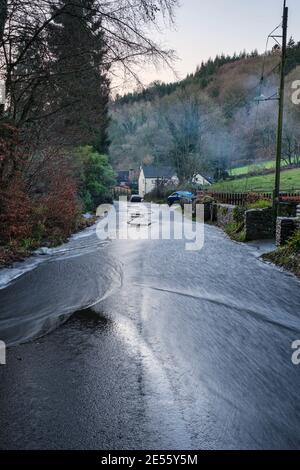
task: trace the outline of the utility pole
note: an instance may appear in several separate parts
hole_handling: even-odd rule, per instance
[[[282,149],[283,126],[284,104],[285,75],[286,54],[287,50],[287,41],[288,19],[288,8],[286,5],[286,0],[284,0],[282,30],[283,28],[282,41],[282,52],[281,63],[280,78],[279,101],[278,128],[277,135],[277,147],[276,160],[275,183],[274,196],[273,201],[274,209],[278,215],[280,199],[280,173],[281,169]]]

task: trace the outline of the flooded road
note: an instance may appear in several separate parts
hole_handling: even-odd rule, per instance
[[[0,338],[13,346],[7,352],[7,365],[0,368],[0,449],[292,449],[300,447],[300,367],[292,365],[292,342],[300,338],[300,296],[299,281],[294,277],[259,260],[260,247],[233,243],[216,227],[205,226],[205,248],[196,252],[185,250],[185,240],[122,240],[100,241],[93,227],[76,236],[67,244],[25,262],[32,268],[22,274],[16,266],[14,281],[11,270],[0,271]],[[32,338],[53,331],[37,339]]]

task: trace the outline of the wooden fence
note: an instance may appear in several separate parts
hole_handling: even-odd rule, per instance
[[[268,200],[272,201],[273,197],[273,194],[269,192],[253,193],[249,192],[237,193],[224,192],[204,191],[198,191],[196,195],[200,198],[206,196],[210,196],[220,203],[232,205],[237,205],[242,206],[250,202],[255,202],[259,200]],[[300,204],[300,193],[280,193],[280,202],[288,202],[297,204]]]
[[[114,199],[118,199],[121,196],[127,196],[127,197],[131,195],[131,190],[129,187],[125,186],[115,186],[112,191],[113,197]]]

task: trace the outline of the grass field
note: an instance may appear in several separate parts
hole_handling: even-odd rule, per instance
[[[236,180],[219,182],[211,186],[211,190],[219,191],[238,192],[251,191],[272,192],[274,188],[275,175],[274,173],[265,175],[241,178]],[[282,171],[281,176],[281,190],[291,192],[295,191],[300,190],[300,168],[290,170]]]
[[[265,161],[267,162],[262,162],[241,167],[235,168],[229,171],[230,176],[236,176],[245,175],[251,172],[256,171],[260,171],[266,169],[270,169],[275,167],[275,161]]]
[[[259,171],[261,171],[265,169],[270,169],[274,168],[275,170],[275,160],[271,160],[271,161],[260,162],[251,164],[246,166],[235,168],[229,171],[230,176],[237,176],[246,175],[252,172]],[[282,167],[286,166],[288,164],[283,161],[282,162]]]

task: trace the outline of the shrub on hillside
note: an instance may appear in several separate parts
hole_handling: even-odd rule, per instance
[[[100,204],[112,201],[112,195],[111,190],[115,182],[115,177],[114,172],[109,162],[107,155],[103,155],[99,153],[91,146],[84,146],[77,149],[76,154],[79,167],[80,189],[79,193],[85,208],[88,211],[94,211]]]
[[[26,186],[22,176],[22,172],[26,159],[26,155],[20,151],[18,130],[9,123],[2,122],[0,125],[0,244],[4,245],[24,238],[30,235],[32,229],[31,214],[31,202],[26,190]]]
[[[77,226],[81,209],[78,200],[74,168],[67,156],[58,152],[54,149],[48,148],[38,152],[33,149],[29,150],[20,142],[18,132],[15,128],[7,124],[0,124],[0,263],[3,264],[28,254],[30,250],[44,243],[49,244],[56,244],[67,238]]]
[[[300,253],[300,230],[297,230],[288,241],[286,247],[287,245],[287,249],[292,253]]]
[[[270,261],[293,272],[298,276],[300,276],[300,230],[297,230],[288,241],[285,245],[279,248],[273,252],[263,255],[263,260]]]
[[[47,195],[39,199],[39,200],[35,207],[35,222],[34,229],[37,234],[41,230],[43,238],[50,238],[51,241],[58,243],[66,238],[75,230],[79,216],[81,212],[81,208],[77,198],[77,187],[74,181],[71,177],[59,175],[56,179],[52,181]]]
[[[14,241],[21,240],[31,235],[32,229],[32,206],[29,198],[24,189],[24,184],[20,178],[15,178],[6,184],[5,188],[1,189],[0,194],[0,244],[10,243]]]

